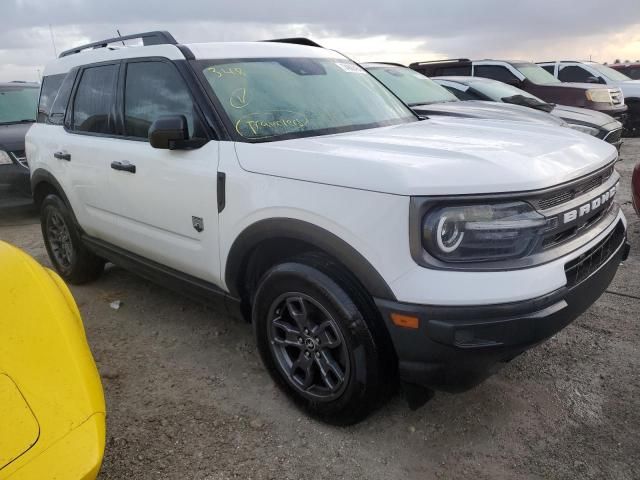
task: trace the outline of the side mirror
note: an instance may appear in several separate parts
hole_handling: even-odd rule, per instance
[[[506,83],[509,85],[520,88],[524,82],[516,78],[512,78],[514,79],[510,79],[505,82]]]
[[[163,116],[155,120],[149,128],[148,137],[150,144],[153,148],[174,150],[185,148],[189,138],[187,119],[184,115],[173,115],[171,116]]]

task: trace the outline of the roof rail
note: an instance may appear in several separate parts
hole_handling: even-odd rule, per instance
[[[168,44],[175,45],[178,43],[172,35],[167,31],[153,31],[149,32],[146,32],[111,38],[79,46],[62,52],[59,56],[60,58],[79,53],[84,50],[91,49],[105,48],[110,44],[135,39],[142,39],[143,45],[147,46],[152,45]]]
[[[291,38],[285,38],[277,39],[263,40],[267,42],[286,43],[293,44],[323,48],[320,44],[310,39],[302,37],[293,37]]]
[[[428,61],[416,62],[411,63],[410,66],[415,66],[428,64],[441,63],[445,63],[466,62],[471,62],[471,60],[467,58],[459,58],[455,59],[445,59]]]

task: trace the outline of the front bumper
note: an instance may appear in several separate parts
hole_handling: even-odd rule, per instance
[[[377,299],[376,303],[387,325],[399,362],[398,368],[401,381],[434,389],[454,392],[468,390],[496,371],[500,365],[553,335],[574,320],[599,298],[614,277],[620,262],[628,257],[629,250],[624,225],[620,223],[618,228],[600,243],[577,259],[565,264],[569,284],[541,297],[507,304],[445,307],[410,304]],[[418,329],[396,326],[390,317],[393,313],[419,318]]]

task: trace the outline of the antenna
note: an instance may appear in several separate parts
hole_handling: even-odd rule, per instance
[[[118,32],[118,37],[120,37],[121,39],[122,36],[119,30],[120,29],[116,29],[117,34]],[[124,47],[125,46],[127,45],[125,43],[124,40],[121,40],[121,41]]]
[[[54,52],[54,57],[58,58],[57,57],[57,50],[56,48],[54,36],[52,26],[53,25],[49,24],[50,34],[53,48]]]

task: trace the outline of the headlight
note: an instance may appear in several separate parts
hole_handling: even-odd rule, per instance
[[[524,202],[509,202],[500,204],[453,206],[439,207],[431,210],[424,216],[422,224],[423,246],[428,253],[439,260],[447,262],[481,262],[502,260],[526,256],[534,250],[542,237],[541,233],[547,228],[547,219],[535,211],[532,206]]]
[[[586,95],[587,99],[593,102],[600,103],[612,103],[611,95],[608,89],[602,88],[596,89],[590,89],[586,91]]]
[[[7,152],[0,150],[0,165],[14,164],[11,158]]]
[[[591,127],[583,125],[575,124],[568,124],[569,127],[577,131],[593,136],[597,136],[599,132],[600,131],[596,128]]]

